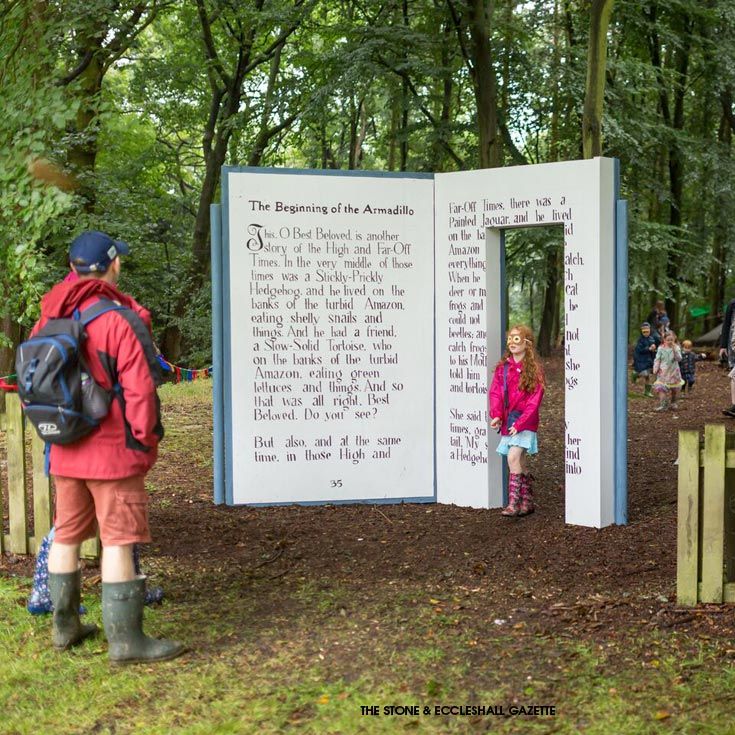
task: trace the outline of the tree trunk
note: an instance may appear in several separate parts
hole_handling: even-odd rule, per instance
[[[192,274],[197,285],[203,281],[209,271],[210,265],[209,261],[210,207],[219,183],[221,168],[225,161],[232,127],[225,124],[239,107],[241,78],[237,77],[231,83],[230,88],[226,90],[219,89],[213,93],[208,121],[203,134],[202,143],[205,165],[205,174],[199,199],[192,241]],[[226,100],[225,109],[221,109],[223,100]],[[216,127],[220,120],[219,131]]]
[[[364,154],[363,145],[367,134],[368,120],[367,105],[364,97],[360,102],[359,111],[359,123],[357,135],[354,145],[354,158],[355,168],[361,168]]]
[[[365,98],[358,99],[355,105],[355,99],[353,98],[350,121],[349,161],[348,166],[349,170],[354,170],[360,168],[363,155],[363,145],[367,129],[367,114]]]
[[[529,281],[529,326],[532,332],[535,332],[534,307],[534,281],[532,277]]]
[[[659,110],[666,126],[670,129],[667,146],[669,181],[669,211],[668,222],[673,234],[673,246],[668,250],[665,271],[667,281],[666,286],[665,306],[672,326],[676,329],[680,304],[680,276],[685,244],[680,233],[682,216],[684,172],[684,158],[679,137],[684,128],[684,108],[690,52],[692,41],[692,20],[683,12],[675,19],[674,30],[680,35],[681,43],[667,54],[667,61],[673,64],[675,73],[673,86],[674,106],[672,115],[669,92],[664,73],[664,63],[661,56],[662,46],[658,34],[657,6],[653,3],[645,13],[651,28],[648,40],[652,63],[656,74],[659,93]]]
[[[558,338],[560,326],[560,313],[562,302],[560,286],[563,282],[563,271],[561,266],[563,259],[563,243],[550,245],[546,257],[546,277],[544,283],[543,307],[539,332],[538,342],[540,355],[549,355]],[[558,160],[558,127],[560,99],[558,92],[558,87],[555,83],[552,99],[552,105],[550,151],[551,160]],[[552,73],[557,79],[560,72],[560,59],[558,31],[555,23]],[[557,16],[558,7],[555,3],[555,21]]]
[[[567,48],[566,60],[567,64],[567,75],[566,79],[568,84],[566,98],[565,120],[575,120],[574,128],[581,132],[583,128],[583,117],[579,110],[578,101],[571,88],[569,73],[577,70],[578,63],[575,49],[580,43],[574,27],[574,17],[577,10],[573,5],[572,0],[562,0],[562,6]],[[584,158],[582,142],[582,135],[580,134],[575,141],[578,147],[578,157]]]
[[[408,78],[404,76],[402,80],[401,95],[401,120],[400,124],[401,128],[400,147],[400,172],[406,172],[408,167],[409,137],[408,131],[410,103],[409,99],[410,95],[409,82]],[[408,29],[410,25],[408,10],[408,0],[402,0],[402,21],[404,28]],[[408,46],[406,46],[403,53],[404,65],[408,66],[409,52]]]
[[[271,61],[267,86],[260,118],[259,130],[251,151],[248,162],[248,166],[259,166],[268,144],[274,135],[273,130],[269,124],[271,116],[273,112],[277,81],[279,76],[283,47],[278,46]],[[231,156],[230,160],[239,160]]]
[[[558,247],[558,266],[560,273],[559,279],[557,283],[556,308],[553,312],[553,318],[551,334],[551,342],[553,347],[559,346],[563,329],[562,324],[562,315],[564,310],[563,303],[564,290],[563,275],[563,244]]]
[[[725,298],[726,266],[728,259],[728,247],[731,230],[729,216],[732,204],[732,198],[729,187],[719,186],[717,190],[716,203],[716,218],[713,239],[713,254],[709,280],[710,288],[710,314],[712,327],[716,322],[716,316],[723,312]],[[722,156],[727,164],[729,163],[732,141],[732,90],[728,88],[721,94],[722,115],[718,133],[718,141]]]
[[[210,232],[210,207],[219,183],[221,166],[225,163],[226,151],[226,144],[224,150],[219,155],[215,153],[206,163],[205,176],[202,185],[194,228],[192,252],[193,256],[193,272],[200,275],[202,281],[209,272],[210,266],[209,258],[210,254],[209,242]]]
[[[558,332],[559,318],[560,296],[559,283],[563,276],[562,267],[563,261],[562,254],[564,249],[554,244],[547,249],[545,266],[546,278],[544,286],[544,297],[538,339],[538,352],[543,356],[548,356],[551,352],[551,347],[555,340],[555,324]]]
[[[210,208],[220,182],[221,169],[225,162],[232,133],[231,122],[238,112],[243,93],[243,84],[247,75],[266,62],[271,61],[267,96],[271,93],[280,67],[280,54],[289,37],[296,29],[300,21],[281,30],[280,37],[269,46],[268,50],[251,60],[259,21],[251,23],[246,31],[235,33],[230,25],[224,24],[238,43],[237,60],[230,74],[225,70],[219,58],[212,31],[212,21],[202,0],[196,0],[212,95],[208,119],[202,136],[202,147],[205,164],[205,173],[198,204],[192,241],[192,261],[189,283],[175,307],[175,317],[182,317],[192,292],[198,290],[205,281],[210,270]],[[252,152],[251,161],[259,162],[268,140],[294,121],[295,116],[270,128],[265,118],[261,118],[261,132]],[[169,325],[164,336],[166,343],[170,345],[170,359],[175,361],[180,353],[181,339],[180,331],[176,325]],[[255,0],[252,10],[259,13],[263,10],[264,0]],[[264,104],[266,112],[271,103],[267,98]],[[301,6],[304,0],[298,0],[294,5]],[[220,16],[218,10],[213,17]]]
[[[79,183],[78,193],[82,196],[84,210],[88,213],[94,212],[96,203],[96,188],[93,180],[98,150],[99,127],[98,107],[105,71],[101,59],[101,50],[98,45],[95,49],[87,49],[92,55],[92,59],[85,70],[80,76],[80,87],[75,96],[79,99],[79,106],[76,117],[74,134],[67,155],[67,159],[72,172]]]
[[[88,213],[94,212],[96,203],[96,184],[94,180],[100,125],[99,112],[104,77],[111,65],[129,49],[139,35],[155,20],[161,8],[155,2],[148,4],[141,2],[127,9],[120,9],[120,3],[116,2],[89,7],[90,16],[79,20],[75,33],[78,44],[77,65],[57,82],[62,86],[67,87],[80,103],[67,155],[67,162],[78,180],[79,190],[84,202],[84,210]],[[45,14],[49,4],[45,2],[36,2],[36,6]]]
[[[587,73],[582,128],[583,157],[587,159],[602,155],[602,120],[607,59],[607,31],[614,0],[592,0],[587,61]]]
[[[553,41],[552,72],[554,78],[552,96],[552,109],[550,127],[550,133],[549,152],[551,161],[559,161],[559,130],[560,96],[561,58],[559,16],[558,0],[554,1]]]
[[[502,142],[498,134],[497,85],[492,62],[492,53],[489,34],[489,19],[484,0],[469,0],[469,29],[473,52],[473,78],[478,120],[479,150],[480,168],[498,167],[502,165]]]
[[[677,329],[681,300],[680,275],[682,271],[685,243],[681,235],[684,179],[684,156],[678,136],[674,134],[671,139],[669,150],[669,167],[670,201],[669,224],[676,233],[676,247],[669,251],[667,266],[667,276],[670,287],[670,295],[666,300],[666,310],[673,328]],[[691,43],[691,21],[685,16],[681,25],[684,35],[683,42],[676,55],[676,83],[674,97],[674,111],[672,127],[678,133],[684,130],[684,108]]]
[[[450,130],[451,126],[452,97],[454,88],[450,57],[450,43],[451,27],[449,22],[441,22],[441,32],[443,39],[440,49],[440,67],[442,71],[439,83],[441,90],[441,104],[438,115],[438,125],[435,130],[435,140],[432,147],[431,164],[431,170],[439,172],[445,170],[444,163],[446,156],[445,148],[451,144]]]
[[[388,143],[388,156],[387,167],[389,171],[395,171],[396,167],[397,149],[399,144],[397,144],[400,126],[400,117],[401,113],[400,106],[400,95],[397,91],[392,97],[390,125]]]

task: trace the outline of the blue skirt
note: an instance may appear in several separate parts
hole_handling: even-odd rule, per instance
[[[528,454],[534,454],[538,453],[538,448],[537,433],[529,430],[524,430],[512,436],[507,435],[501,436],[496,452],[507,457],[510,447],[517,446],[527,450]]]

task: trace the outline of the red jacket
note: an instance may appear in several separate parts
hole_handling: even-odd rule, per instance
[[[84,355],[90,372],[95,381],[107,390],[113,390],[111,375],[116,373],[122,397],[113,399],[109,412],[93,432],[71,445],[52,445],[50,457],[51,473],[58,476],[86,479],[117,479],[146,473],[156,461],[158,444],[163,435],[156,387],[160,381],[160,372],[152,342],[150,313],[130,297],[107,282],[95,279],[82,279],[57,285],[42,298],[40,319],[33,329],[34,334],[51,318],[70,317],[76,308],[82,311],[93,305],[101,298],[112,300],[128,308],[122,311],[112,311],[101,315],[86,327],[87,339],[84,344]]]
[[[529,393],[520,389],[519,385],[522,363],[517,363],[512,357],[507,360],[508,367],[507,378],[508,408],[505,408],[503,381],[504,366],[506,361],[500,363],[495,370],[489,391],[490,419],[498,417],[502,418],[501,435],[508,435],[507,423],[508,415],[511,411],[519,411],[520,415],[513,424],[518,432],[526,430],[537,431],[539,424],[539,409],[544,393],[544,387],[540,382],[535,391]]]

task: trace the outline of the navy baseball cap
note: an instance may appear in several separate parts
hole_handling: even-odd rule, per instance
[[[86,231],[79,235],[72,243],[69,253],[69,262],[73,265],[77,272],[83,274],[93,272],[102,273],[106,272],[113,260],[120,255],[128,255],[130,251],[128,244],[124,242],[115,240],[106,234],[99,231]]]

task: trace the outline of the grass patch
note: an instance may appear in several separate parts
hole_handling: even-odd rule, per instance
[[[182,407],[199,406],[203,404],[212,404],[213,381],[210,379],[202,379],[196,381],[176,383],[166,382],[158,390],[159,396],[164,407],[171,405]]]
[[[169,595],[164,606],[145,611],[147,633],[183,640],[192,650],[178,661],[116,669],[108,664],[105,637],[88,640],[74,652],[56,653],[50,647],[50,619],[30,617],[24,607],[31,580],[0,576],[0,734],[53,733],[137,734],[300,733],[546,733],[729,733],[735,692],[731,644],[722,634],[660,632],[643,618],[629,631],[623,618],[600,623],[594,634],[571,615],[567,625],[547,626],[553,600],[567,602],[565,595],[534,597],[526,577],[478,585],[477,590],[411,573],[409,563],[389,583],[359,566],[330,565],[309,547],[310,528],[304,525],[277,563],[258,566],[269,557],[275,539],[290,541],[291,513],[223,509],[207,513],[201,501],[191,513],[171,515],[177,535],[205,524],[191,550],[175,547],[170,555],[145,553],[143,566]],[[156,510],[209,499],[211,480],[205,467],[211,462],[211,381],[165,385],[161,390],[166,428],[165,458],[148,477]],[[435,712],[437,706],[488,705],[506,713],[481,716]],[[554,717],[510,716],[512,705],[555,705]],[[98,585],[83,591],[88,620],[101,623]],[[387,522],[401,539],[404,525],[399,514],[389,511],[379,522],[382,534]],[[242,541],[221,552],[228,528],[242,529]],[[504,598],[518,600],[501,613],[492,592],[497,584]],[[386,712],[391,705],[419,708],[400,715]],[[642,593],[616,590],[612,594],[631,600]],[[333,541],[334,554],[341,552],[339,530]],[[377,716],[361,711],[368,706],[379,707]]]
[[[108,665],[104,637],[89,640],[71,653],[55,653],[49,643],[50,618],[31,617],[23,607],[30,580],[0,579],[0,732],[7,733],[202,733],[392,733],[407,730],[436,733],[484,731],[586,733],[730,733],[730,709],[735,696],[735,673],[722,665],[722,651],[716,646],[701,646],[688,656],[679,655],[681,640],[656,637],[626,642],[624,663],[603,646],[504,634],[468,645],[465,637],[436,626],[430,615],[417,614],[407,595],[392,596],[393,616],[408,620],[415,630],[402,632],[379,625],[387,603],[377,595],[355,604],[353,591],[340,587],[321,589],[307,583],[288,590],[282,616],[252,631],[255,609],[245,603],[238,614],[236,594],[206,609],[191,609],[179,601],[146,612],[146,627],[151,634],[177,636],[192,645],[192,651],[180,660],[156,665],[115,668]],[[556,717],[485,716],[434,713],[436,706],[482,705],[502,707],[508,716],[512,705],[556,705]],[[97,589],[84,596],[89,620],[100,621]],[[387,715],[385,706],[419,706],[419,714]],[[362,706],[379,706],[379,716],[362,714]],[[351,651],[348,656],[335,655],[341,648]]]

